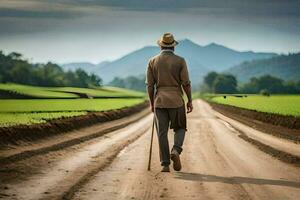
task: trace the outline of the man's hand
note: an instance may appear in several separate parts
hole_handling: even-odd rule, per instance
[[[190,102],[187,102],[187,113],[191,113],[193,110],[193,106],[192,101],[188,101]]]

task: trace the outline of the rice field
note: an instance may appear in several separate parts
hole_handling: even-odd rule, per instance
[[[104,111],[118,109],[125,107],[129,107],[143,102],[145,100],[142,98],[135,98],[131,99],[127,98],[117,98],[112,99],[30,99],[20,100],[22,99],[14,100],[0,100],[0,127],[9,126],[20,124],[24,124],[43,123],[48,120],[53,119],[83,115],[88,112],[95,111]]]
[[[79,98],[83,96],[86,98],[141,98],[145,96],[145,93],[141,92],[124,89],[113,87],[107,87],[89,88],[67,87],[44,87],[32,86],[10,83],[5,84],[0,84],[0,90],[8,91],[19,94],[34,98],[67,98],[65,99],[72,98]]]
[[[262,112],[273,113],[282,115],[286,115],[300,117],[300,95],[273,95],[269,97],[268,96],[254,95],[249,95],[246,97],[242,97],[228,96],[227,95],[225,99],[223,96],[219,96],[211,97],[210,100],[216,103],[234,106],[252,110],[254,110]]]
[[[129,107],[141,103],[145,100],[145,93],[125,89],[113,87],[85,88],[67,87],[40,87],[16,84],[10,83],[12,84],[0,84],[0,90],[8,91],[11,93],[25,95],[27,99],[17,99],[17,97],[12,99],[2,99],[0,94],[0,127],[4,127],[24,124],[28,125],[30,124],[43,123],[49,120],[54,119],[76,116],[83,115],[88,112],[97,111],[104,111],[118,109],[125,107]]]
[[[27,125],[40,123],[44,123],[48,120],[56,119],[66,117],[70,117],[83,115],[87,113],[88,112],[50,112],[36,113],[32,112],[34,113],[0,113],[0,127],[5,127],[17,125],[23,124],[21,125]]]
[[[75,94],[62,92],[58,91],[53,91],[45,89],[47,88],[42,87],[30,86],[26,85],[14,84],[0,84],[0,90],[8,91],[16,93],[30,97],[35,98],[79,98],[79,96]]]

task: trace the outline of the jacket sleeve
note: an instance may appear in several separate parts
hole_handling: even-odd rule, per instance
[[[148,64],[147,70],[146,81],[147,88],[151,87],[154,88],[155,82],[153,72],[151,65],[151,59]]]
[[[192,82],[190,82],[188,70],[187,65],[184,59],[182,61],[182,67],[180,73],[180,77],[181,85],[185,86],[190,84]]]

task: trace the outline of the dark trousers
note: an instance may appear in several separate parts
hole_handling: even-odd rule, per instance
[[[168,138],[168,134],[169,126],[174,130],[174,144],[172,149],[176,150],[179,154],[182,152],[182,147],[184,140],[186,129],[186,121],[185,106],[178,108],[155,108],[156,126],[157,131],[160,153],[160,157],[161,165],[164,166],[168,166],[170,163],[170,154]]]

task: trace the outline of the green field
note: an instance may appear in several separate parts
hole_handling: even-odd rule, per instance
[[[24,124],[22,125],[27,125],[39,123],[43,123],[47,122],[47,120],[60,118],[65,117],[70,117],[82,115],[86,114],[86,112],[52,112],[54,113],[49,112],[47,113],[0,113],[0,127],[6,127],[10,126]]]
[[[47,90],[43,87],[30,86],[17,84],[0,84],[0,90],[11,91],[19,94],[24,95],[35,98],[79,98],[79,96],[75,94],[62,92]]]
[[[138,99],[138,98],[129,99],[129,98],[117,98],[112,99],[43,99],[9,100],[0,100],[0,113],[11,113],[34,112],[54,112],[77,111],[99,111],[117,109],[122,107],[131,106],[142,102],[145,100],[142,98]]]
[[[145,101],[145,93],[120,88],[112,87],[86,88],[66,87],[40,87],[16,84],[11,83],[9,84],[0,84],[0,90],[8,91],[23,95],[30,99],[2,99],[0,94],[0,126],[4,127],[22,124],[26,124],[43,123],[49,120],[53,119],[83,115],[91,111],[101,111],[112,110],[135,105]]]
[[[77,93],[86,94],[87,96],[95,98],[100,97],[111,98],[118,97],[122,98],[129,97],[141,97],[145,96],[145,94],[141,92],[139,92],[128,90],[111,87],[104,87],[92,89],[88,88],[84,88],[68,87],[56,87],[54,88],[47,88],[45,89],[57,92],[62,92]]]
[[[211,97],[210,100],[216,103],[224,104],[239,107],[262,112],[275,113],[275,114],[295,116],[300,117],[300,95],[273,95],[269,97],[265,96],[257,95],[249,95],[246,97],[240,97],[228,96],[224,99],[223,96],[219,96]]]
[[[127,98],[125,99],[121,98],[115,99],[40,99],[18,100],[0,100],[0,126],[9,126],[19,124],[23,124],[42,123],[50,119],[82,115],[89,111],[101,111],[112,110],[135,105],[143,102],[145,100],[142,98],[135,98],[131,99]]]
[[[122,98],[140,98],[145,96],[145,93],[124,89],[112,87],[87,88],[69,87],[42,87],[23,85],[11,83],[7,84],[0,84],[0,90],[10,91],[13,92],[30,97],[35,98],[80,98],[81,94],[85,95],[86,97],[93,98],[117,98],[115,97]]]

